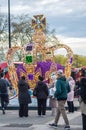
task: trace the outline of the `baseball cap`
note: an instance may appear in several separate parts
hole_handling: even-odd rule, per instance
[[[62,75],[63,74],[63,70],[59,69],[57,72],[58,75]]]

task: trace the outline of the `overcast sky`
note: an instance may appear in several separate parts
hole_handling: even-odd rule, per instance
[[[30,17],[34,18],[33,17],[33,15],[43,14],[45,16],[50,29],[54,29],[56,30],[56,34],[59,40],[63,43],[69,45],[72,49],[74,53],[75,54],[86,55],[86,19],[86,0],[10,0],[10,4],[11,8],[10,7],[11,13],[12,14],[18,15],[21,14],[25,14],[29,13]],[[8,5],[7,5],[8,0],[0,0],[0,12],[3,13],[7,13],[8,9]]]

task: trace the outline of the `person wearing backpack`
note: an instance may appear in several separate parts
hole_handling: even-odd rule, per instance
[[[82,122],[83,130],[86,130],[86,76],[84,74],[86,73],[83,73],[81,77],[80,83],[81,87],[80,91],[80,95],[79,99],[80,105],[82,116]]]

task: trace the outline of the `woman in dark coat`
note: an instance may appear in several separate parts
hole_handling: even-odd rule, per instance
[[[22,76],[18,83],[18,90],[19,94],[18,92],[19,106],[19,117],[24,117],[22,116],[28,117],[28,104],[31,103],[31,99],[30,95],[28,91],[29,88],[30,90],[29,84],[26,82],[25,77],[26,76]]]
[[[38,80],[39,80],[35,88],[36,92],[37,101],[38,109],[38,115],[41,116],[41,115],[44,116],[46,115],[46,104],[47,98],[49,93],[47,85],[43,82],[44,78],[40,76],[39,75]]]

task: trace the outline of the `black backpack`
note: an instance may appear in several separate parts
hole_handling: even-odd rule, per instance
[[[81,80],[81,87],[80,94],[82,99],[85,104],[86,104],[86,77],[83,77]]]

